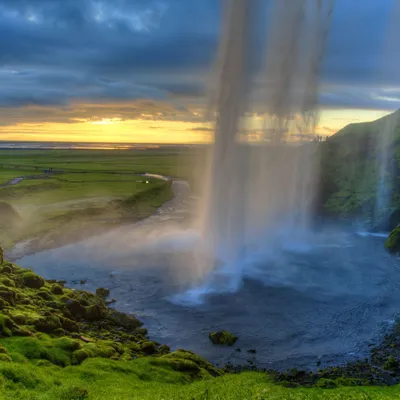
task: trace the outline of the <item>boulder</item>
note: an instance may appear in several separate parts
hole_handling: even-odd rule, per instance
[[[105,298],[105,297],[109,296],[110,292],[109,289],[105,288],[97,288],[96,291],[96,295],[100,297]]]
[[[73,317],[75,317],[79,318],[84,316],[85,314],[85,307],[81,305],[79,301],[73,299],[69,299],[66,303],[66,307]]]
[[[51,289],[51,292],[54,294],[58,295],[62,295],[64,292],[61,286],[57,284],[54,284]]]
[[[57,330],[61,328],[61,323],[59,318],[53,315],[45,318],[38,319],[35,323],[35,327],[38,331],[48,333],[53,333]]]
[[[237,341],[238,337],[229,332],[225,330],[221,330],[223,331],[217,331],[209,334],[209,338],[213,344],[220,345],[226,345],[231,346]]]
[[[141,322],[134,317],[127,314],[116,311],[112,310],[114,311],[111,311],[108,318],[114,323],[117,325],[129,330],[134,330],[142,325],[142,322]]]
[[[30,288],[39,289],[45,285],[45,280],[36,274],[32,272],[26,272],[23,276],[23,281],[25,286]]]
[[[389,252],[394,253],[400,252],[400,225],[393,230],[391,232],[388,238],[385,243],[385,247]]]

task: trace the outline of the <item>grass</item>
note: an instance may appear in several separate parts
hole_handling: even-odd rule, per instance
[[[190,176],[193,157],[188,154],[181,154],[179,150],[119,151],[45,150],[0,150],[0,185],[5,183],[16,177],[28,177],[17,185],[0,187],[0,201],[12,205],[22,218],[23,222],[18,229],[0,229],[0,242],[6,249],[12,247],[16,242],[57,230],[61,227],[64,231],[70,228],[85,230],[87,225],[91,231],[95,230],[93,224],[102,224],[101,230],[105,229],[107,224],[114,225],[123,220],[133,220],[143,218],[151,214],[166,201],[172,197],[172,189],[161,180],[133,175],[146,172],[156,174],[181,177]],[[126,213],[121,207],[129,203],[131,214]],[[53,174],[46,176],[44,171],[53,168]],[[110,205],[115,201],[119,202],[119,210]],[[52,242],[54,238],[42,238],[42,241]]]
[[[130,399],[145,400],[260,400],[337,400],[370,399],[383,400],[400,398],[400,390],[399,386],[389,387],[341,387],[333,389],[314,388],[310,389],[291,389],[273,384],[265,373],[253,372],[246,372],[238,374],[228,374],[222,377],[205,379],[198,381],[190,382],[185,373],[176,371],[167,366],[161,367],[153,365],[151,356],[131,361],[116,361],[105,359],[88,359],[78,366],[58,367],[51,364],[39,366],[29,363],[0,363],[0,374],[2,378],[2,389],[0,389],[0,399],[31,400],[48,400],[61,399],[76,400],[80,399],[101,400],[126,400]]]

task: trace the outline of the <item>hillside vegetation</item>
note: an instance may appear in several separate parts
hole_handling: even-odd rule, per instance
[[[400,221],[400,110],[394,113],[372,122],[366,123],[356,123],[348,125],[320,145],[321,167],[320,193],[319,204],[326,215],[352,218],[356,217],[367,227],[382,230],[393,229]]]

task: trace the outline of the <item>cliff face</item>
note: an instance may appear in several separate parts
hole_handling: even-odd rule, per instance
[[[319,202],[320,210],[326,215],[356,218],[367,227],[379,229],[393,229],[400,221],[400,109],[394,113],[372,122],[351,124],[341,130],[320,145],[321,167],[319,191]]]

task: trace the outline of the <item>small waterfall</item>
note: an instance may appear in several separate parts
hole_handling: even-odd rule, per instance
[[[205,271],[213,270],[217,259],[226,273],[224,284],[233,290],[240,284],[243,260],[248,252],[269,246],[278,248],[303,237],[309,226],[318,169],[315,143],[295,144],[294,138],[312,136],[318,119],[318,83],[334,0],[270,0],[267,11],[262,8],[267,3],[254,0],[228,0],[219,53],[217,88],[214,95],[216,121],[214,145],[208,173],[206,191],[201,211],[201,229],[203,233],[203,248],[198,252]],[[261,28],[254,22],[260,17],[260,13],[265,13],[264,49],[260,49],[260,41],[255,39],[255,29]]]

